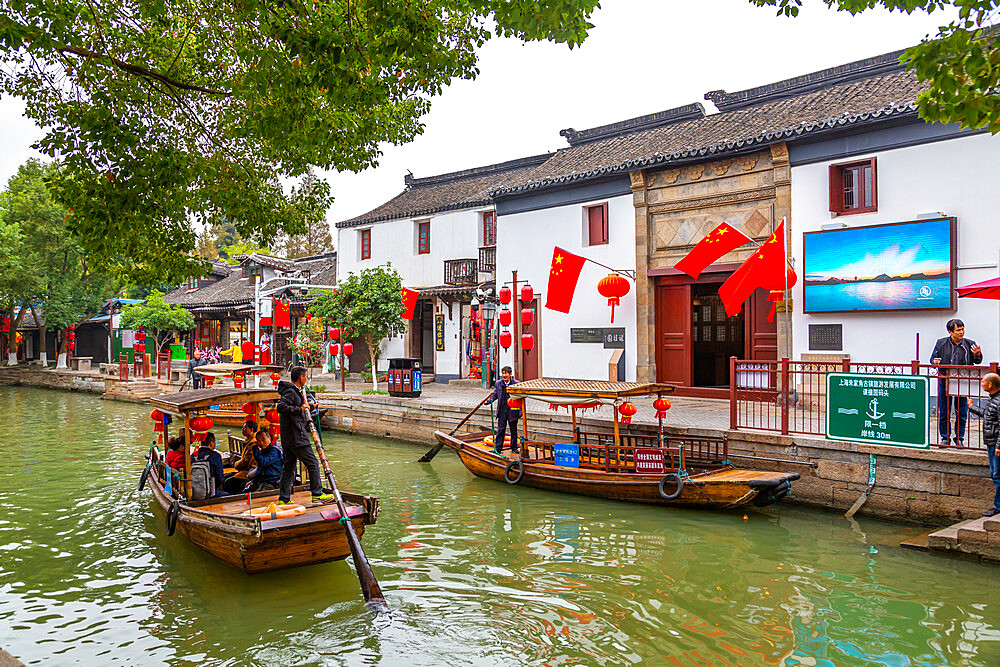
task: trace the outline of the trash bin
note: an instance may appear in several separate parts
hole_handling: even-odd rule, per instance
[[[421,393],[422,378],[421,361],[415,358],[390,358],[388,374],[388,393],[393,396],[404,397],[418,397]]]

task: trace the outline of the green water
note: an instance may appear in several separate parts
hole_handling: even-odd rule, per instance
[[[343,488],[380,494],[384,513],[363,541],[393,612],[374,621],[363,605],[352,569],[342,562],[249,577],[227,568],[177,537],[164,537],[163,518],[148,494],[134,492],[152,430],[147,409],[68,393],[2,388],[0,404],[0,646],[27,662],[57,664],[287,665],[606,664],[737,665],[771,664],[1000,665],[1000,568],[903,550],[894,545],[916,529],[873,521],[851,522],[837,516],[784,505],[745,513],[668,510],[559,495],[477,479],[446,451],[430,465],[414,463],[424,448],[370,438],[328,434],[327,449]]]

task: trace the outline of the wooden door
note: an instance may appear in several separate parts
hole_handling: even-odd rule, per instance
[[[655,308],[655,348],[657,381],[674,383],[684,386],[690,386],[692,382],[691,325],[691,288],[689,284],[680,285],[660,285],[656,287]]]
[[[768,290],[758,289],[751,295],[748,306],[745,303],[744,308],[748,315],[746,319],[747,327],[745,358],[751,360],[777,360],[778,356],[777,333],[777,317],[780,315],[776,313],[774,321],[767,321],[767,317],[773,303],[767,300]]]
[[[538,299],[534,299],[527,308],[534,310],[534,318],[531,324],[527,326],[521,325],[520,330],[521,334],[528,333],[532,334],[534,341],[533,348],[529,353],[520,348],[520,356],[518,372],[520,373],[519,381],[531,380],[539,378],[539,358],[541,346],[539,321],[540,311],[538,307]]]

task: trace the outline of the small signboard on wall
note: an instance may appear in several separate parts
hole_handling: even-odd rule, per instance
[[[554,464],[558,466],[579,468],[579,445],[575,443],[554,443]]]
[[[828,373],[827,378],[826,435],[829,439],[917,448],[929,448],[929,393],[927,377],[873,374]]]
[[[605,328],[598,327],[594,328],[570,328],[570,343],[602,343],[605,349],[625,349],[625,328]]]
[[[445,351],[445,331],[444,314],[436,314],[435,317],[434,338],[436,351]]]

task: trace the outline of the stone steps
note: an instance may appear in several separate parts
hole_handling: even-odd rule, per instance
[[[984,517],[964,521],[931,533],[927,537],[927,547],[933,550],[957,552],[976,555],[986,559],[1000,561],[1000,516],[995,517]]]

